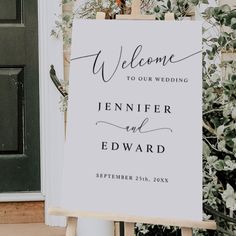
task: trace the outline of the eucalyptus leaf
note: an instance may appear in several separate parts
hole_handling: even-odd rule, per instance
[[[225,37],[224,36],[220,36],[218,39],[218,42],[220,46],[224,47],[227,41]]]
[[[231,7],[227,4],[222,5],[220,8],[223,12],[227,12],[226,13],[231,11]]]
[[[167,2],[167,6],[170,11],[171,9],[171,1],[169,0]]]
[[[226,160],[225,163],[224,170],[227,171],[232,171],[236,169],[236,163],[231,160]]]
[[[210,156],[208,157],[207,158],[207,162],[211,165],[219,158],[216,156]]]
[[[207,18],[213,17],[212,16],[214,13],[214,8],[212,7],[208,7],[205,11],[204,13],[206,17]]]
[[[231,21],[231,29],[235,30],[236,28],[236,18],[232,18]]]
[[[226,144],[225,140],[221,140],[218,144],[218,148],[221,152],[222,151],[225,149],[225,144]]]
[[[226,203],[226,207],[231,210],[233,211],[236,210],[236,195],[233,188],[230,184],[227,184],[226,190],[223,192],[222,197],[223,199]]]
[[[232,119],[236,120],[236,108],[235,106],[232,110],[232,111],[231,115]]]
[[[225,127],[226,126],[222,125],[218,127],[217,130],[217,136],[219,137],[223,134]]]
[[[213,163],[213,167],[218,171],[223,171],[224,169],[224,161],[222,160],[218,160]]]
[[[210,155],[211,151],[208,145],[204,142],[203,143],[203,154],[206,158]]]

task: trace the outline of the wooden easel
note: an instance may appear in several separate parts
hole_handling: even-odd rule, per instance
[[[134,236],[135,223],[144,223],[160,225],[167,226],[177,226],[181,228],[181,232],[182,236],[192,236],[192,229],[194,228],[216,230],[216,222],[212,220],[210,221],[198,221],[200,222],[192,221],[184,221],[172,219],[150,218],[146,218],[132,216],[128,217],[120,216],[116,215],[102,214],[91,213],[78,211],[72,212],[57,208],[49,208],[49,214],[59,216],[63,216],[67,218],[66,236],[76,236],[77,221],[79,217],[91,217],[99,219],[109,220],[113,221],[116,220],[115,227],[115,236],[120,236],[119,227],[119,222],[124,222],[124,232],[125,236]],[[132,0],[132,8],[131,15],[117,15],[115,19],[124,20],[155,20],[155,16],[151,15],[141,15],[140,10],[140,4],[141,4],[140,0]],[[165,20],[174,20],[174,13],[165,13]],[[96,18],[97,19],[105,19],[105,13],[101,12],[98,12]]]
[[[88,217],[105,220],[112,221],[116,220],[118,222],[125,222],[125,236],[134,236],[134,223],[143,223],[160,225],[167,226],[177,226],[181,228],[182,236],[192,236],[192,228],[206,229],[215,230],[216,228],[216,222],[212,220],[202,221],[179,220],[173,219],[164,219],[156,217],[144,217],[128,216],[124,216],[109,214],[96,213],[92,212],[72,211],[68,211],[63,209],[57,208],[49,208],[49,214],[59,216],[63,216],[67,218],[66,236],[76,236],[76,232],[77,222],[79,217]],[[116,223],[115,228],[115,232],[117,236],[118,230],[118,223]]]

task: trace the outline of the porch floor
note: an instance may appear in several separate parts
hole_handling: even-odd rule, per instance
[[[34,224],[28,223],[30,224],[0,224],[0,236],[65,236],[65,228],[57,227],[51,227],[44,225],[46,224],[38,223],[32,223]]]

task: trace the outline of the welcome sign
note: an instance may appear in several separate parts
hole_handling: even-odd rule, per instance
[[[90,20],[75,20],[73,27],[72,50],[71,62],[67,136],[64,167],[63,188],[61,207],[70,210],[77,210],[96,213],[129,216],[155,217],[196,220],[202,220],[202,166],[201,157],[202,147],[201,122],[202,84],[201,47],[202,30],[200,22],[122,21]]]

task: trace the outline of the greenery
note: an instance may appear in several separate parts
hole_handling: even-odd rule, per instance
[[[205,209],[203,215],[204,219],[208,219],[212,218],[216,220],[218,225],[218,231],[213,233],[199,230],[195,230],[195,235],[236,235],[236,223],[229,222],[235,218],[236,206],[236,104],[236,63],[229,53],[233,53],[236,48],[236,10],[232,10],[228,5],[213,7],[209,5],[208,0],[142,0],[142,13],[149,14],[155,14],[157,20],[163,20],[165,12],[174,12],[176,20],[181,20],[192,12],[193,7],[197,9],[204,21],[203,28],[203,59],[202,63],[203,91],[203,203],[211,207],[212,211]],[[116,14],[130,13],[131,1],[99,0],[90,0],[82,5],[80,8],[75,9],[72,15],[61,17],[61,21],[56,22],[56,27],[52,32],[53,35],[58,36],[64,32],[67,28],[72,26],[72,21],[74,17],[85,18],[95,18],[96,12],[101,11],[106,12],[106,18],[115,18]],[[149,225],[145,224],[137,224],[136,230],[138,236],[165,235],[159,233],[161,228],[160,226]],[[176,235],[172,231],[176,232],[174,228],[169,229],[165,228],[163,232],[167,232],[171,235]],[[70,44],[70,38],[64,38],[65,44]],[[204,9],[203,12],[199,12],[202,5]],[[229,58],[224,57],[227,54]]]

